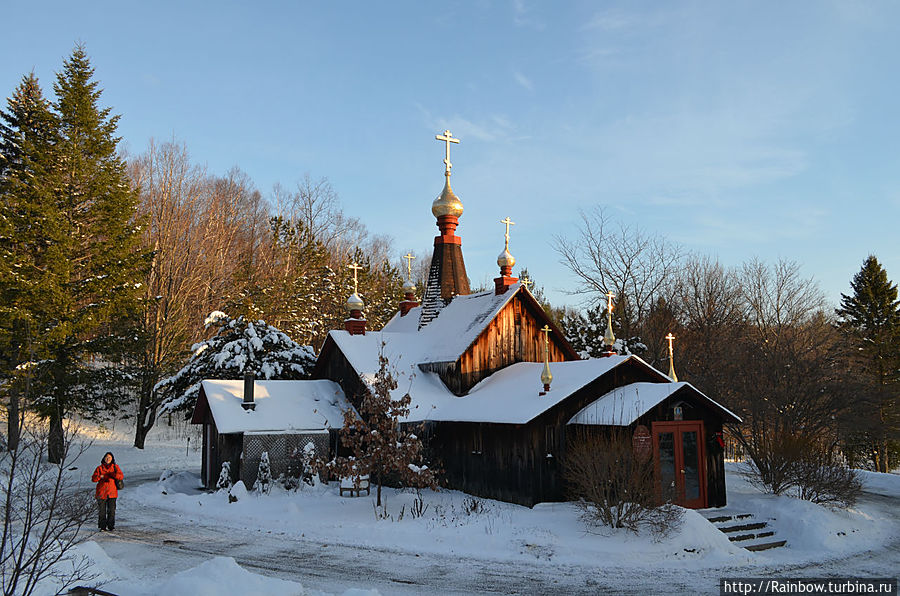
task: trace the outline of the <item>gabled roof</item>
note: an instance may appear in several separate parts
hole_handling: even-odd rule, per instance
[[[416,357],[418,363],[454,362],[475,342],[504,307],[518,295],[522,300],[531,303],[541,322],[551,326],[556,343],[573,359],[578,359],[577,355],[565,339],[563,334],[546,314],[530,293],[519,284],[513,284],[504,294],[496,295],[493,290],[474,294],[455,296],[428,325],[419,330],[417,326],[417,317],[420,307],[414,308],[403,318],[396,314],[383,328],[382,333],[393,334],[417,334],[419,338],[416,343],[422,351]]]
[[[242,406],[244,380],[203,380],[192,423],[203,423],[203,414],[206,409],[211,413],[219,433],[228,433],[297,430],[295,431],[312,431],[343,427],[343,411],[351,407],[339,385],[333,381],[323,380],[294,380],[258,381],[254,383],[255,410],[245,410]]]
[[[628,426],[670,396],[682,390],[688,390],[701,398],[720,412],[727,422],[741,422],[740,418],[686,382],[664,383],[655,383],[638,382],[616,388],[585,407],[571,418],[567,424]]]

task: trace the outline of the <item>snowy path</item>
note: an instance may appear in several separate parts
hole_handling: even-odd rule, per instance
[[[656,567],[650,569],[610,567],[599,561],[596,567],[561,565],[538,561],[529,564],[411,553],[399,550],[364,548],[309,540],[273,531],[243,532],[239,530],[227,530],[162,509],[143,507],[139,513],[140,526],[123,518],[115,535],[99,534],[94,538],[112,558],[123,561],[141,561],[142,569],[133,569],[137,579],[150,582],[160,580],[153,574],[163,570],[172,573],[197,565],[215,555],[234,557],[241,566],[260,574],[301,582],[305,587],[330,592],[338,592],[352,588],[376,588],[383,594],[537,594],[556,593],[577,594],[718,593],[718,582],[721,575],[797,577],[840,575],[879,577],[895,573],[900,566],[900,536],[881,549],[822,562],[791,565],[762,563],[733,569],[711,569]],[[900,498],[864,493],[861,502],[880,509],[888,517],[900,521]]]

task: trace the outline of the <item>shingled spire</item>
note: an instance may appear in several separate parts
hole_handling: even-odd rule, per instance
[[[446,143],[445,172],[445,184],[441,193],[432,204],[432,212],[435,216],[440,233],[434,240],[434,250],[430,267],[429,276],[424,293],[419,324],[419,328],[426,325],[437,316],[442,308],[456,295],[468,295],[470,290],[461,249],[461,238],[455,234],[463,208],[461,201],[453,192],[450,185],[450,178],[452,165],[450,161],[450,143],[459,143],[459,139],[454,139],[448,129],[441,135],[436,135],[436,139]]]

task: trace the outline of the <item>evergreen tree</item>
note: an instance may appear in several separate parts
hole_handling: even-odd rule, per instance
[[[890,470],[889,453],[892,441],[896,442],[900,426],[897,404],[900,397],[900,303],[897,286],[889,280],[886,272],[875,256],[869,255],[851,282],[852,295],[842,294],[841,307],[835,311],[840,319],[840,327],[855,350],[850,352],[858,357],[853,359],[857,369],[870,381],[868,392],[874,410],[869,424],[863,426],[862,431],[872,442],[871,448],[877,469],[886,473]],[[865,419],[856,412],[854,416]]]
[[[8,111],[0,111],[0,370],[1,375],[13,381],[5,384],[8,395],[9,449],[14,450],[16,446],[19,415],[19,394],[23,388],[21,382],[14,379],[16,369],[32,371],[32,366],[21,366],[24,361],[40,357],[42,351],[39,339],[52,316],[55,299],[52,264],[59,260],[59,248],[65,240],[60,224],[54,193],[58,181],[56,168],[57,122],[49,103],[44,97],[34,73],[24,76],[22,81],[8,101]]]
[[[229,379],[242,378],[245,372],[250,371],[263,378],[284,380],[308,378],[315,361],[311,347],[299,345],[278,329],[261,321],[251,322],[241,316],[234,319],[222,312],[216,311],[209,315],[206,321],[207,328],[217,328],[216,334],[209,339],[192,346],[193,355],[183,368],[157,385],[156,391],[164,396],[163,410],[174,411],[192,411],[198,397],[201,382],[205,379]]]
[[[140,283],[148,258],[139,249],[139,228],[133,220],[137,198],[129,183],[124,163],[118,156],[116,130],[119,117],[98,105],[102,93],[93,77],[94,71],[83,48],[79,46],[65,62],[54,86],[59,129],[55,169],[60,184],[53,189],[60,236],[53,261],[49,266],[53,273],[46,300],[51,303],[52,319],[42,332],[49,363],[47,373],[50,384],[39,410],[50,418],[49,459],[56,462],[62,452],[62,418],[71,410],[92,413],[110,406],[90,390],[74,391],[75,386],[97,387],[96,373],[104,366],[87,366],[88,359],[97,358],[106,363],[121,361],[135,345]]]
[[[224,490],[228,491],[232,487],[232,483],[230,466],[230,462],[227,461],[222,463],[220,474],[217,480],[216,487],[217,490]]]
[[[264,451],[261,455],[261,458],[258,467],[258,471],[256,480],[254,483],[253,490],[268,495],[272,481],[272,476],[268,452]]]

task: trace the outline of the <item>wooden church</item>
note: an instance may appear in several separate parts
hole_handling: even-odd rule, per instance
[[[497,260],[499,274],[491,291],[471,293],[459,237],[456,232],[464,207],[451,188],[450,143],[459,142],[447,131],[435,138],[446,143],[444,188],[431,207],[439,229],[421,304],[415,298],[416,287],[408,280],[403,287],[405,297],[393,319],[380,331],[366,330],[364,301],[354,292],[346,303],[350,313],[343,330],[331,330],[318,357],[312,378],[331,381],[339,387],[339,401],[356,405],[379,368],[379,354],[386,356],[398,384],[394,398],[409,394],[412,400],[406,424],[415,424],[450,487],[475,495],[527,505],[567,498],[562,476],[567,450],[585,434],[617,428],[634,437],[634,447],[653,457],[657,482],[683,506],[697,508],[726,505],[723,452],[721,442],[723,423],[741,420],[688,383],[676,381],[673,367],[667,376],[637,357],[614,354],[611,324],[604,339],[610,349],[604,357],[582,360],[525,286],[511,275],[515,260],[509,251],[509,217],[500,223],[506,223],[506,245]],[[316,381],[293,381],[298,401]]]

